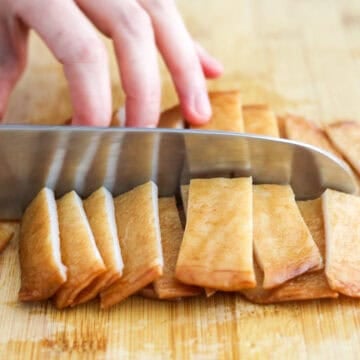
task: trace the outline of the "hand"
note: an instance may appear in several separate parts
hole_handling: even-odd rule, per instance
[[[218,77],[222,72],[222,66],[199,46],[194,43],[186,29],[173,0],[65,0],[0,0],[0,119],[3,115],[11,92],[25,67],[28,30],[32,27],[45,42],[58,60],[63,64],[65,75],[68,80],[73,107],[73,124],[107,126],[111,117],[111,90],[106,49],[91,23],[113,40],[121,77],[122,86],[126,95],[126,117],[128,126],[154,127],[157,123],[160,109],[161,85],[157,60],[157,47],[159,50],[172,76],[180,101],[184,117],[194,124],[206,122],[212,114],[206,90],[205,77]]]

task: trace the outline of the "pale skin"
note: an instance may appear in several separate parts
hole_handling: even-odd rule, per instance
[[[220,63],[209,55],[190,36],[177,10],[173,0],[6,0],[0,0],[0,119],[4,116],[10,95],[26,66],[27,45],[29,29],[33,29],[43,40],[63,67],[69,86],[73,110],[72,125],[85,125],[108,126],[111,118],[112,102],[107,53],[103,43],[99,37],[96,28],[113,40],[120,73],[122,87],[126,95],[125,109],[127,126],[146,127],[155,127],[159,119],[161,92],[161,81],[158,67],[157,52],[159,51],[165,62],[172,77],[179,99],[184,116],[192,125],[207,122],[212,114],[207,93],[205,79],[218,77],[223,71]]]

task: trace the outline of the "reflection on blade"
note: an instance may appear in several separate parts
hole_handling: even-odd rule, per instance
[[[56,184],[56,195],[61,196],[69,191],[68,189],[74,190],[78,193],[83,193],[83,180],[87,172],[95,153],[101,134],[92,134],[92,136],[84,136],[80,133],[74,133],[69,136],[69,139],[67,145],[67,149],[60,174],[60,175]]]
[[[290,180],[293,154],[293,148],[283,143],[279,143],[275,141],[260,143],[261,140],[255,140],[250,142],[251,162],[251,173],[256,183],[281,184],[288,184]]]
[[[347,192],[353,192],[355,187],[351,173],[343,163],[336,160],[310,146],[302,145],[283,140],[243,134],[203,131],[181,130],[112,128],[108,129],[65,127],[7,126],[0,127],[0,219],[12,219],[20,217],[23,209],[42,187],[47,186],[53,188],[58,196],[71,190],[77,190],[82,198],[103,185],[107,187],[115,196],[150,180],[157,182],[160,196],[171,196],[179,191],[179,184],[189,183],[190,178],[223,176],[230,177],[248,176],[252,175],[255,183],[291,183],[298,199],[316,197],[327,187]]]
[[[247,139],[243,138],[239,141],[232,141],[231,135],[227,136],[215,136],[210,132],[201,136],[195,133],[188,133],[185,137],[185,145],[188,176],[192,178],[201,177],[229,177],[235,173],[239,176],[244,176],[249,175],[251,166],[248,144]]]

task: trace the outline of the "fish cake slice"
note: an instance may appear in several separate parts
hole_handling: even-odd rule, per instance
[[[185,215],[186,217],[187,211],[188,201],[189,191],[190,185],[181,185],[180,190],[181,194],[181,198]]]
[[[86,288],[79,293],[72,306],[86,302],[96,297],[98,293],[108,287],[122,276],[123,265],[116,225],[113,198],[109,191],[102,186],[83,202],[84,209],[94,236],[97,247],[104,262],[106,270],[103,274],[98,277]]]
[[[228,91],[210,92],[209,97],[212,109],[212,115],[210,121],[204,124],[200,125],[191,125],[191,129],[214,130],[218,130],[240,132],[244,132],[244,124],[242,110],[242,103],[240,91],[236,90]]]
[[[266,290],[262,287],[263,279],[263,273],[256,263],[255,270],[258,284],[256,288],[243,291],[243,294],[251,301],[257,303],[272,303],[299,300],[305,300],[325,298],[338,298],[338,293],[330,288],[323,269],[316,271],[303,274],[273,289]],[[325,239],[324,224],[321,200],[319,197],[318,199],[306,201],[298,201],[297,204],[304,220],[310,231],[323,259],[325,259]]]
[[[325,224],[326,248],[326,257],[325,272],[331,288],[345,295],[353,297],[360,297],[360,223],[359,219],[360,209],[360,197],[339,192],[328,189],[322,195]]]
[[[264,135],[266,136],[279,137],[279,129],[277,119],[274,112],[266,105],[243,105],[243,116],[244,122],[245,132],[253,134]]]
[[[332,142],[338,151],[343,154],[343,155],[360,177],[360,123],[352,121],[345,121],[332,124],[326,127],[326,131]]]
[[[150,299],[159,299],[158,295],[157,294],[154,289],[153,284],[150,284],[148,285],[141,289],[141,290],[137,293],[143,297]]]
[[[254,246],[257,263],[264,272],[264,277],[263,288],[269,289],[280,285],[285,282],[310,270],[320,269],[323,265],[321,255],[304,221],[296,204],[293,191],[289,185],[253,185],[254,211]]]
[[[100,294],[101,298],[101,308],[107,308],[119,302],[150,284],[163,274],[163,258],[161,246],[161,241],[158,208],[157,186],[151,181],[135,188],[134,189],[115,198],[115,212],[118,234],[124,263],[123,276]]]
[[[176,276],[181,282],[204,287],[227,291],[233,291],[256,286],[253,265],[252,220],[252,178],[236,178],[232,179],[220,178],[213,179],[196,179],[191,181],[189,195],[186,227],[176,267]]]
[[[26,209],[21,221],[19,248],[19,253],[21,273],[21,285],[18,298],[22,301],[38,301],[50,298],[66,280],[66,268],[62,262],[60,248],[59,229],[56,204],[53,191],[47,188],[43,188]]]
[[[3,221],[5,222],[0,222],[0,253],[3,251],[14,235],[17,227],[17,222],[7,221]]]
[[[184,211],[185,216],[186,216],[187,210],[188,201],[189,189],[190,185],[181,185],[180,189],[181,193],[181,197]],[[210,297],[216,293],[216,291],[215,289],[205,288],[205,293],[207,297]]]
[[[54,299],[56,307],[60,309],[72,305],[77,296],[83,290],[97,278],[106,270],[105,266],[97,247],[95,240],[85,213],[81,199],[73,190],[57,200],[57,205],[60,233],[61,255],[63,262],[68,267],[67,280],[56,293]]]
[[[183,231],[174,196],[167,198],[159,198],[159,213],[161,237],[162,249],[163,249],[164,263],[163,275],[158,279],[154,281],[153,286],[157,296],[161,299],[170,299],[194,296],[201,293],[201,289],[197,287],[192,286],[182,283],[175,278],[175,269],[180,247],[183,237]]]
[[[315,146],[329,152],[338,157],[342,158],[341,154],[336,150],[327,137],[324,131],[311,122],[303,118],[289,115],[289,116],[284,117],[284,123],[285,135],[287,139],[293,140],[305,143],[311,145]]]
[[[176,105],[162,112],[160,115],[158,127],[160,128],[164,128],[183,129],[184,127],[184,121],[182,116],[180,106]]]
[[[110,124],[110,127],[125,127],[125,108],[121,106],[113,112]]]

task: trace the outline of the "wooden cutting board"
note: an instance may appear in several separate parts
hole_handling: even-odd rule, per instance
[[[16,301],[19,284],[19,268],[17,256],[17,237],[0,256],[0,359],[51,358],[142,359],[253,359],[310,359],[356,359],[360,351],[360,301],[344,298],[334,301],[316,301],[266,306],[251,305],[239,296],[218,294],[208,300],[202,297],[174,303],[153,301],[134,297],[108,311],[100,311],[96,302],[65,311],[58,311],[50,304],[21,304]],[[267,102],[280,112],[291,111],[311,117],[320,123],[327,123],[339,118],[351,118],[360,120],[360,4],[358,0],[338,1],[246,0],[199,0],[195,2],[183,0],[177,2],[192,34],[225,63],[226,73],[221,80],[208,83],[211,89],[242,88],[245,102]],[[56,63],[38,38],[31,36],[30,65],[12,97],[6,120],[13,123],[61,124],[72,114],[67,88],[60,65]],[[162,65],[164,108],[173,104],[177,101],[169,77]],[[123,99],[119,84],[114,57],[110,52],[114,102],[114,108],[121,104]]]

